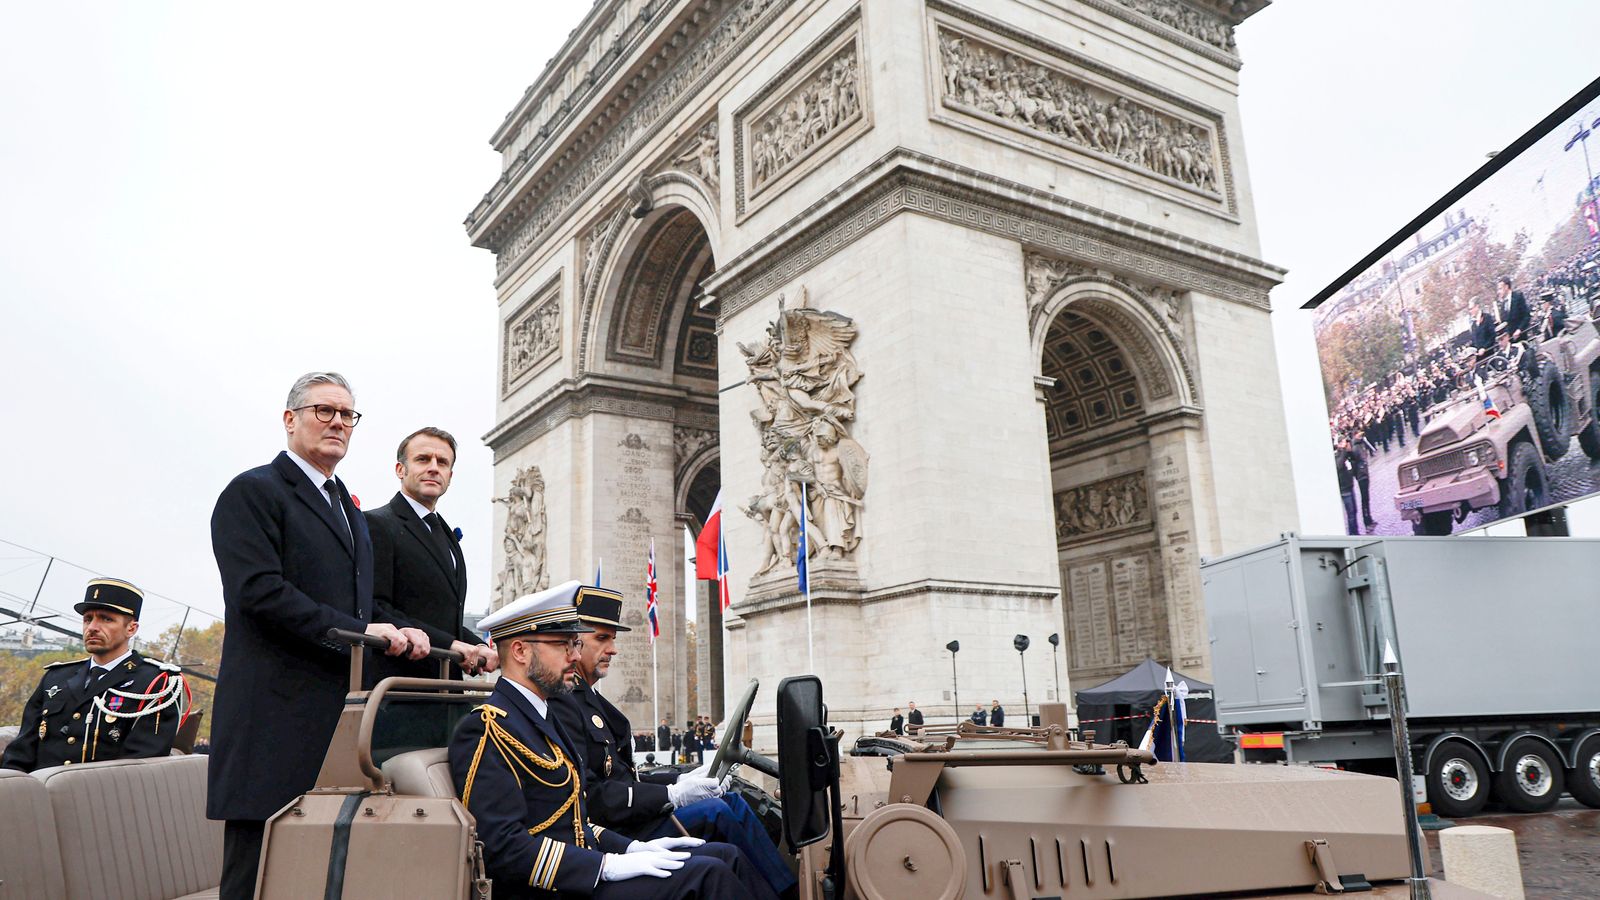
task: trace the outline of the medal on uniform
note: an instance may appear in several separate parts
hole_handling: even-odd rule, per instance
[[[41,721],[38,730],[38,737],[41,741],[46,738],[48,726],[45,722]]]
[[[612,757],[608,751],[605,759],[604,768],[604,773],[608,778],[612,773],[613,764]]]
[[[118,727],[112,727],[108,732],[108,737],[114,741],[120,741],[122,734]]]
[[[591,718],[593,725],[597,728],[604,728],[604,723],[602,719],[598,714],[594,714]]]
[[[53,685],[45,691],[47,698],[53,699],[56,694],[60,692],[61,688],[59,685]]]
[[[118,711],[123,704],[124,698],[120,695],[113,693],[113,696],[106,702],[105,706],[108,711]]]

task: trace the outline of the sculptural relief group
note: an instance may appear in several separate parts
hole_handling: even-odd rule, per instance
[[[747,382],[756,389],[761,403],[751,414],[761,439],[762,489],[740,508],[762,526],[761,559],[753,573],[756,578],[796,563],[803,508],[810,553],[825,560],[850,561],[861,540],[860,518],[867,485],[868,453],[849,433],[857,409],[854,387],[863,375],[850,348],[858,333],[853,321],[841,314],[810,309],[803,288],[798,306],[787,310],[780,296],[778,319],[769,325],[765,341],[755,346],[739,345],[749,371]]]
[[[1120,161],[1212,194],[1219,190],[1210,130],[1113,94],[1014,53],[979,43],[971,38],[941,29],[939,36],[944,103],[993,116],[1024,129],[1104,154]]]
[[[750,126],[751,185],[758,189],[782,173],[824,139],[855,121],[861,113],[859,62],[854,45],[849,45],[769,111],[759,116]]]

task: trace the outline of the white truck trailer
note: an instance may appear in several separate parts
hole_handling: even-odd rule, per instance
[[[1210,627],[1218,729],[1241,748],[1245,761],[1331,764],[1352,770],[1393,775],[1388,699],[1378,677],[1385,643],[1393,644],[1405,675],[1414,767],[1426,777],[1427,797],[1440,816],[1476,814],[1491,797],[1517,811],[1552,808],[1566,790],[1585,805],[1600,808],[1600,540],[1561,538],[1435,537],[1302,537],[1287,533],[1279,542],[1202,563],[1202,581]]]

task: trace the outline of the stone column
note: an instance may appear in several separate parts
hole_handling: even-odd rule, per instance
[[[1204,438],[1198,413],[1188,409],[1152,416],[1147,422],[1150,438],[1152,505],[1166,595],[1172,664],[1190,674],[1210,679],[1209,643],[1198,569],[1203,541],[1195,513],[1194,481],[1205,469]]]

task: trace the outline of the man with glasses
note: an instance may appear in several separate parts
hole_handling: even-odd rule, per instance
[[[620,623],[623,597],[618,591],[582,585],[572,598],[580,619],[590,633],[582,635],[582,648],[571,675],[572,690],[551,699],[551,712],[578,749],[590,814],[595,822],[648,840],[683,833],[732,844],[757,868],[773,894],[781,894],[796,884],[796,879],[749,804],[739,794],[725,794],[723,785],[705,774],[708,766],[684,775],[665,769],[638,776],[629,739],[631,724],[623,712],[594,689],[609,673],[613,657],[617,654],[616,634],[631,630]],[[685,746],[704,747],[709,726],[703,721],[688,723],[684,736]]]
[[[372,595],[372,551],[365,520],[334,471],[360,418],[349,383],[335,372],[313,372],[300,377],[291,388],[282,418],[288,447],[270,463],[239,474],[219,496],[211,521],[213,549],[221,578],[225,608],[225,636],[213,707],[212,746],[208,776],[207,816],[225,822],[221,900],[253,897],[265,821],[295,797],[312,789],[344,703],[350,647],[326,640],[328,629],[340,628],[386,638],[389,655],[421,659],[429,650],[428,637]]]
[[[604,900],[770,897],[734,847],[677,835],[644,842],[589,822],[579,747],[552,717],[549,701],[571,690],[568,678],[579,657],[579,635],[593,631],[580,621],[573,599],[581,585],[574,581],[516,600],[481,621],[499,653],[501,675],[487,701],[462,719],[449,745],[448,758],[456,793],[474,817],[496,898],[592,896]]]

